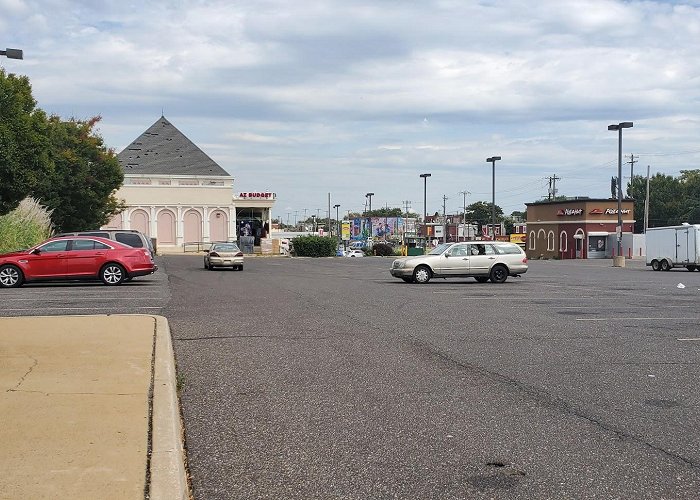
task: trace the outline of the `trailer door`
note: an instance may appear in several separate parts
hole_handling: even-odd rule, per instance
[[[690,242],[689,233],[689,228],[685,228],[681,229],[676,229],[676,254],[675,263],[683,263],[687,264],[689,261]]]

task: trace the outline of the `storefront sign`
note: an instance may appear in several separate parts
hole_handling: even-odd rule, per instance
[[[580,215],[583,213],[583,209],[579,208],[573,209],[566,208],[568,209],[559,209],[557,212],[557,216],[575,216]]]
[[[244,192],[239,194],[239,198],[256,199],[275,199],[275,193],[265,192]]]
[[[598,208],[594,208],[596,209],[592,209],[589,213],[591,215],[614,215],[618,213],[617,208],[606,208],[605,210]],[[622,209],[621,213],[624,214],[628,214],[632,211],[629,209]]]

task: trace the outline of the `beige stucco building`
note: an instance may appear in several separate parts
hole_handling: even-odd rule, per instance
[[[234,192],[234,178],[193,143],[163,116],[150,127],[117,156],[124,171],[124,183],[117,193],[117,197],[126,201],[127,209],[112,220],[105,228],[136,229],[155,239],[159,251],[185,251],[188,247],[214,241],[238,240],[240,235],[253,236],[257,245],[268,236],[276,193],[266,192]]]

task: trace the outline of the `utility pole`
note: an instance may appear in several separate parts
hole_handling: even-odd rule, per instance
[[[447,230],[446,207],[446,200],[448,199],[445,194],[444,196],[443,194],[443,243],[447,243]]]
[[[327,230],[329,234],[329,236],[333,237],[333,233],[331,225],[331,194],[329,191],[328,196],[328,210],[327,215],[328,213],[327,222]]]
[[[465,190],[466,191],[461,191],[460,194],[463,194],[463,215],[462,219],[463,231],[463,237],[466,241],[467,240],[469,239],[469,235],[467,230],[466,221],[466,196],[471,193]]]
[[[408,212],[408,211],[411,206],[411,201],[409,200],[405,200],[401,202],[404,206],[404,212],[407,216]]]
[[[647,168],[646,189],[645,211],[644,214],[644,234],[646,234],[648,226],[649,210],[650,186],[650,167],[648,164]]]
[[[549,177],[549,185],[548,200],[552,200],[556,195],[557,191],[556,190],[556,181],[561,179],[554,174],[554,175]]]
[[[631,153],[630,157],[630,161],[626,162],[630,164],[630,186],[627,192],[628,196],[631,196],[631,190],[634,174],[634,163],[638,163],[638,158],[636,161],[635,159],[635,155]]]

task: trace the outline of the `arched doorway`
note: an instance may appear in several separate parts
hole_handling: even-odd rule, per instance
[[[211,213],[209,218],[210,234],[210,241],[228,241],[228,219],[225,212],[220,210],[216,210]]]
[[[193,243],[202,241],[202,219],[200,213],[195,210],[188,210],[184,216],[184,243]]]
[[[141,209],[137,209],[132,212],[130,218],[130,229],[134,229],[139,231],[145,235],[150,237],[149,224],[149,217],[147,212]]]
[[[157,241],[158,245],[174,245],[176,242],[176,235],[175,214],[169,210],[165,209],[158,213],[157,220]]]

